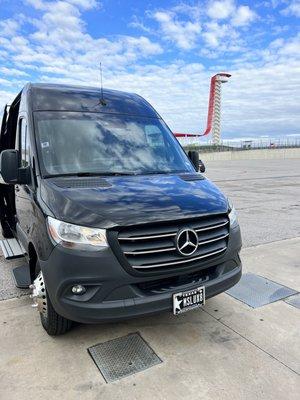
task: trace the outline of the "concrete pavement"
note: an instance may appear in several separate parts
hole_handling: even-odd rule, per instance
[[[253,309],[226,294],[222,294],[208,301],[204,308],[175,317],[169,313],[114,324],[98,325],[78,325],[69,334],[52,339],[41,328],[37,312],[31,308],[29,299],[25,297],[0,302],[0,399],[72,399],[77,398],[88,399],[206,399],[246,400],[259,399],[298,399],[300,391],[300,317],[300,310],[282,301]],[[89,346],[136,331],[140,333],[164,362],[160,365],[107,385],[86,351]],[[300,257],[300,237],[244,249],[242,254],[245,270],[256,273],[300,291],[299,261]]]
[[[254,160],[222,161],[208,162],[206,175],[232,200],[237,210],[242,231],[243,241],[243,247],[252,246],[279,240],[300,236],[300,159],[292,160]]]

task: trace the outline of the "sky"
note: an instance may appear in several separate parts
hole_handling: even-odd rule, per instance
[[[0,0],[0,107],[11,101],[27,82],[47,82],[99,86],[99,62],[102,62],[104,87],[138,93],[150,102],[175,132],[204,132],[206,122],[210,76],[222,71],[233,74],[228,83],[222,85],[222,138],[231,138],[268,136],[273,137],[294,136],[300,134],[300,0],[239,1],[235,0],[176,1],[156,0],[71,0],[53,1],[39,0]]]

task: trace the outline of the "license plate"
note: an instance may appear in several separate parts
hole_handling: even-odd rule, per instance
[[[199,307],[205,304],[205,287],[203,286],[195,289],[184,292],[173,294],[173,314],[176,315],[186,312]]]

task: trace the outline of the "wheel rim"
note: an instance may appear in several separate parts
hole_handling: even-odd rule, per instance
[[[37,308],[37,309],[41,314],[42,316],[47,317],[48,310],[47,305],[47,300],[46,289],[42,272],[40,271],[34,282],[30,287],[32,290],[32,294],[29,296],[32,298],[33,302],[33,307]]]

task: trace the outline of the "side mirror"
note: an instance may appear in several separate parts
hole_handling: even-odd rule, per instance
[[[198,151],[194,151],[190,150],[189,152],[188,150],[188,156],[194,166],[195,169],[198,173],[199,169],[199,155]]]
[[[205,171],[205,166],[203,162],[199,159],[199,155],[198,151],[191,151],[191,149],[188,153],[188,157],[189,157],[194,166],[196,171],[198,172],[200,170],[201,173],[204,173]]]
[[[19,172],[18,174],[19,164],[19,154],[17,150],[13,150],[9,149],[10,150],[6,150],[2,151],[0,161],[0,168],[2,177],[4,181],[5,182],[9,184],[17,184],[18,182],[18,178]]]
[[[206,169],[206,168],[204,164],[200,159],[199,161],[199,169],[201,173],[204,173]]]
[[[26,184],[30,183],[30,167],[22,168],[19,167],[19,150],[9,149],[1,151],[0,162],[0,168],[2,177],[5,183],[12,184]]]

